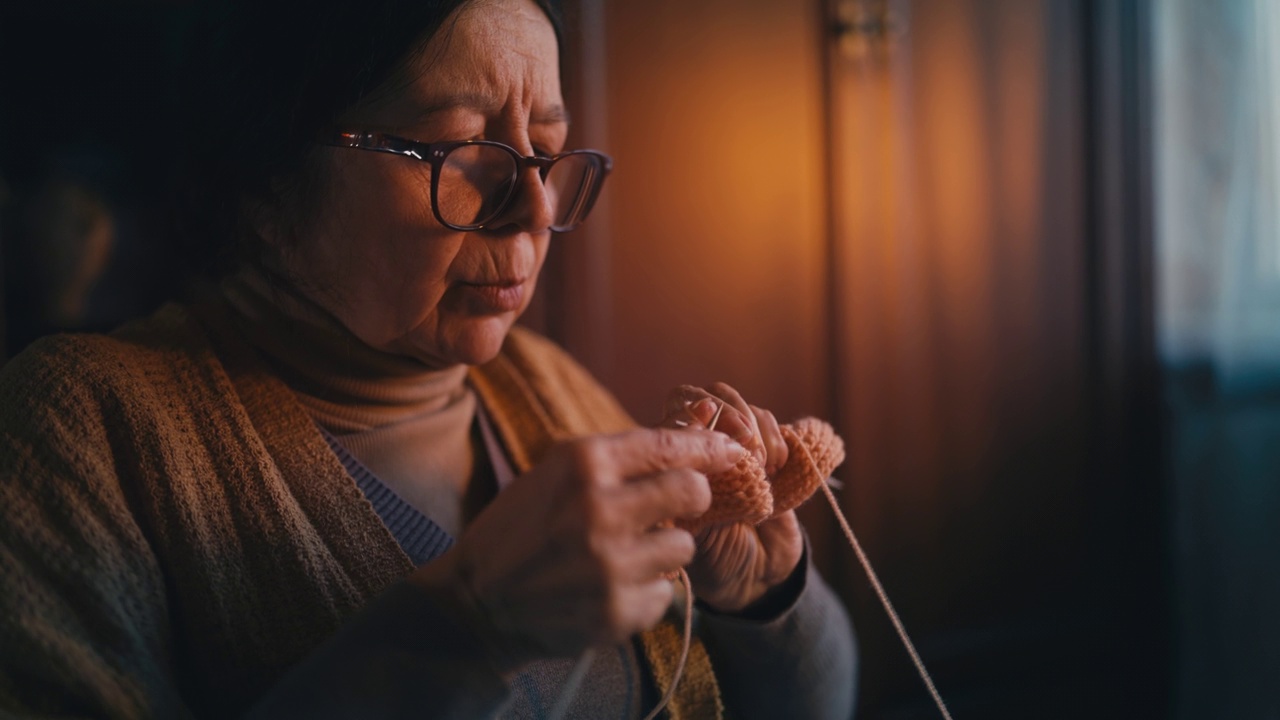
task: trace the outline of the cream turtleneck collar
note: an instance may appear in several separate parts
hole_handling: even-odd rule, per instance
[[[284,383],[292,389],[309,415],[399,496],[455,536],[461,529],[462,502],[475,467],[472,427],[476,406],[475,395],[465,383],[467,366],[431,371],[418,360],[377,350],[360,341],[329,313],[294,289],[255,268],[246,268],[224,281],[221,288],[238,325]]]

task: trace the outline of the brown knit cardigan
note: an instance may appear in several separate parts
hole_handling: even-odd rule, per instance
[[[363,605],[413,570],[409,561],[292,394],[234,334],[214,306],[189,309],[169,305],[152,317],[106,336],[59,336],[42,340],[0,371],[0,714],[127,718],[237,715],[242,712]],[[525,471],[559,440],[587,433],[616,431],[634,426],[623,410],[582,368],[547,340],[513,329],[499,357],[469,375],[517,471]],[[708,659],[699,645],[673,706],[673,717],[717,717],[723,712]],[[678,631],[669,622],[642,637],[646,657],[662,690],[679,650]]]

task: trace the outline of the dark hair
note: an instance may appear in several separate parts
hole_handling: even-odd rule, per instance
[[[306,197],[307,163],[318,137],[335,123],[339,116],[396,77],[410,59],[439,32],[449,32],[444,23],[463,5],[484,0],[365,0],[359,4],[332,0],[231,0],[200,21],[192,47],[200,49],[195,60],[188,103],[191,131],[180,173],[182,230],[194,271],[209,276],[226,271],[238,259],[252,258],[260,250],[245,212],[246,204],[277,199],[282,189]],[[535,0],[550,19],[563,49],[562,25],[555,0]]]

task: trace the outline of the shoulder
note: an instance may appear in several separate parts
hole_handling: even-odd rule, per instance
[[[31,403],[55,407],[61,402],[106,400],[128,389],[136,389],[192,363],[208,360],[208,344],[180,306],[167,305],[148,318],[128,324],[110,334],[60,334],[39,339],[0,368],[0,404],[7,409]]]
[[[151,492],[199,452],[198,444],[212,438],[228,403],[230,385],[201,330],[179,306],[167,306],[150,317],[108,334],[62,334],[41,339],[0,368],[0,504],[14,505],[16,497],[51,508],[111,508],[116,519],[132,514],[133,502]]]
[[[16,507],[43,517],[56,517],[67,526],[73,525],[94,507],[116,519],[125,517],[122,485],[119,480],[124,449],[119,441],[120,428],[133,424],[145,413],[138,408],[145,403],[144,379],[150,367],[160,367],[162,352],[111,334],[59,334],[39,339],[0,368],[0,494],[8,518]]]
[[[110,334],[61,334],[40,339],[0,368],[0,435],[9,443],[21,443],[44,449],[60,446],[78,456],[103,450],[122,437],[156,437],[169,418],[179,412],[178,403],[224,394],[229,385],[205,336],[181,307],[170,304],[146,319],[127,325]]]

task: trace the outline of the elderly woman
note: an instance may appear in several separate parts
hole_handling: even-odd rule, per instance
[[[847,717],[852,713],[854,658],[848,618],[806,558],[803,534],[792,512],[761,524],[720,526],[691,535],[666,521],[699,516],[711,502],[705,474],[726,470],[749,451],[776,468],[788,452],[773,418],[724,385],[674,390],[662,429],[637,429],[612,398],[555,346],[512,325],[528,304],[553,233],[575,227],[589,211],[611,166],[600,152],[567,150],[555,12],[531,0],[420,0],[359,5],[308,3],[231,14],[221,41],[248,62],[226,70],[244,101],[228,103],[222,136],[205,138],[206,228],[236,240],[244,262],[213,289],[106,336],[62,336],[44,340],[4,367],[0,390],[0,715],[20,717],[543,717],[559,700],[574,718],[639,718],[654,708],[671,683],[681,648],[670,573],[687,565],[697,603],[695,642],[667,712],[674,717]],[[568,681],[575,666],[586,670],[580,687]],[[704,429],[723,403],[716,431]]]

